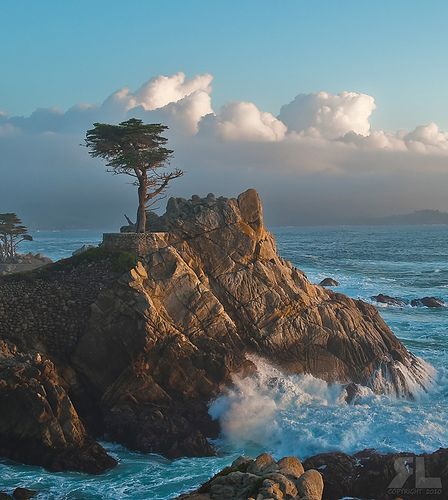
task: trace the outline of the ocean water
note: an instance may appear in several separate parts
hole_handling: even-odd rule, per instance
[[[170,461],[156,455],[146,455],[130,452],[114,443],[103,444],[120,462],[116,469],[97,477],[74,473],[49,473],[37,467],[23,466],[0,459],[0,490],[9,490],[19,485],[40,490],[40,499],[168,499],[197,486],[242,453],[254,456],[262,451],[269,451],[278,457],[293,453],[303,458],[322,451],[341,450],[350,453],[367,447],[385,451],[429,452],[448,444],[446,425],[448,418],[448,308],[402,307],[379,306],[381,313],[391,328],[410,350],[432,365],[436,369],[435,381],[429,392],[419,394],[415,401],[375,395],[366,390],[356,403],[348,405],[342,398],[342,387],[337,384],[330,385],[309,375],[285,376],[265,360],[257,360],[259,370],[257,375],[243,381],[236,378],[234,387],[221,395],[210,407],[211,416],[220,420],[223,432],[216,444],[220,456],[209,458],[185,459]],[[440,297],[448,302],[448,226],[348,227],[273,228],[280,254],[305,272],[312,282],[318,282],[325,277],[334,277],[340,284],[337,291],[371,302],[371,296],[382,292],[408,300],[429,295]],[[23,246],[23,251],[41,252],[55,259],[67,257],[83,244],[94,244],[100,241],[102,233],[90,231],[35,232],[33,241]]]

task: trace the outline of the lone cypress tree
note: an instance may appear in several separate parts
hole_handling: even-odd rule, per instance
[[[165,147],[167,139],[161,135],[168,127],[161,124],[144,124],[141,120],[132,118],[117,125],[94,123],[94,128],[87,131],[84,145],[89,149],[89,154],[93,157],[99,157],[104,159],[109,172],[116,174],[124,174],[134,178],[133,184],[138,186],[137,232],[145,232],[146,226],[146,210],[160,199],[164,194],[170,181],[183,175],[183,171],[178,169],[168,172],[164,170],[172,157],[173,151]]]
[[[20,218],[14,213],[0,213],[0,260],[4,262],[14,260],[17,254],[17,246],[23,241],[31,241],[33,237],[28,234],[28,229],[23,224]]]

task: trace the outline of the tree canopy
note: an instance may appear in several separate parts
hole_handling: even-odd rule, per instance
[[[94,123],[94,127],[86,132],[85,145],[89,150],[89,154],[94,158],[98,157],[106,160],[106,166],[109,172],[131,176],[134,185],[138,186],[138,204],[136,228],[138,232],[144,232],[146,228],[146,210],[163,197],[170,181],[183,175],[183,171],[178,169],[170,171],[166,170],[173,155],[173,151],[165,147],[167,139],[161,135],[169,128],[159,123],[151,124],[145,124],[139,119],[132,118],[117,125],[98,123]]]
[[[0,261],[7,261],[14,260],[17,254],[17,246],[23,241],[31,241],[33,237],[28,234],[28,229],[23,224],[20,218],[14,213],[0,213]]]

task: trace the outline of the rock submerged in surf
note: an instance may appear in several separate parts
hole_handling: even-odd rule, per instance
[[[399,307],[403,307],[409,303],[412,307],[420,307],[437,308],[444,307],[446,304],[442,299],[434,297],[429,296],[420,298],[413,299],[409,302],[400,298],[395,297],[380,293],[380,294],[371,297],[371,299],[379,303]]]
[[[339,286],[339,282],[332,278],[328,277],[326,278],[324,278],[319,284],[319,286],[330,287],[335,287]]]
[[[379,294],[375,296],[370,297],[372,298],[371,299],[379,303],[398,307],[402,307],[406,305],[405,301],[399,298],[383,294]]]
[[[445,305],[444,301],[438,298],[434,297],[422,297],[424,298],[414,299],[411,302],[411,306],[416,307],[420,307],[422,306],[430,308],[437,308],[444,307]]]

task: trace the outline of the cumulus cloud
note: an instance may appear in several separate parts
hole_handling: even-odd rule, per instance
[[[260,111],[255,104],[248,102],[233,102],[222,107],[218,114],[206,117],[200,124],[201,131],[206,134],[211,131],[214,135],[220,139],[230,141],[278,141],[283,139],[286,133],[287,127],[270,113]]]
[[[134,116],[148,122],[161,122],[169,125],[169,145],[175,152],[174,166],[182,168],[188,173],[173,186],[172,194],[183,196],[214,191],[218,194],[234,195],[249,186],[257,187],[265,202],[268,222],[275,224],[324,223],[350,222],[354,216],[382,215],[427,208],[448,209],[445,188],[448,183],[448,134],[433,123],[418,126],[412,130],[392,132],[371,129],[370,118],[376,106],[373,97],[356,92],[301,94],[282,107],[277,117],[251,102],[231,102],[214,111],[212,104],[211,74],[199,75],[188,78],[181,72],[174,75],[154,77],[133,92],[125,87],[113,93],[101,103],[76,105],[65,111],[54,109],[37,109],[28,117],[9,116],[0,112],[0,150],[2,154],[2,180],[0,184],[0,211],[18,211],[28,223],[37,227],[108,227],[121,225],[123,212],[131,214],[135,206],[135,190],[118,176],[107,176],[102,163],[89,157],[85,148],[79,148],[86,130],[96,121],[114,124]]]
[[[133,93],[127,88],[122,88],[105,100],[101,107],[104,112],[125,113],[130,116],[138,115],[155,119],[157,116],[175,126],[180,126],[186,133],[195,133],[200,119],[213,111],[211,105],[211,84],[213,77],[209,74],[197,75],[189,80],[184,73],[180,72],[171,76],[159,76],[151,79]]]
[[[365,94],[350,92],[343,92],[339,94],[330,94],[325,92],[297,95],[293,101],[283,106],[280,111],[279,118],[287,126],[289,131],[307,135],[322,137],[328,139],[337,139],[351,132],[364,136],[368,135],[370,131],[370,124],[369,119],[376,106],[373,97]]]
[[[439,148],[443,150],[448,150],[448,133],[444,132],[439,129],[438,125],[434,123],[430,123],[430,124],[418,126],[411,132],[404,136],[404,140],[410,148],[419,151],[426,151],[428,147],[433,148]]]

